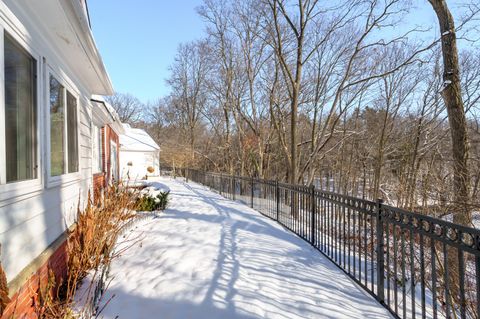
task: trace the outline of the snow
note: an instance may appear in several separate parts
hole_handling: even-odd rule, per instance
[[[480,211],[476,211],[472,213],[473,225],[474,228],[480,229]]]
[[[145,220],[129,231],[125,241],[130,242],[138,237],[138,243],[113,262],[110,274],[112,278],[109,288],[102,300],[111,300],[99,317],[107,318],[185,318],[339,318],[392,318],[390,313],[325,257],[307,243],[268,218],[240,203],[228,200],[195,183],[187,184],[180,180],[161,178],[157,182],[171,189],[171,203],[169,208],[158,217]]]
[[[169,187],[170,186],[165,185],[165,184],[158,181],[150,182],[143,181],[143,185],[146,186],[141,192],[143,194],[147,194],[150,196],[154,197],[162,193],[170,192],[171,191]]]
[[[133,151],[156,152],[160,150],[160,148],[158,145],[147,132],[141,129],[133,128],[128,124],[122,124],[125,130],[125,134],[122,134],[119,136],[121,148],[122,151]]]

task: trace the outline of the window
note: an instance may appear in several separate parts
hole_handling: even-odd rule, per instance
[[[65,107],[64,88],[52,75],[50,78],[50,144],[51,148],[50,153],[51,176],[58,176],[66,173],[65,166],[65,141],[64,137],[65,133]]]
[[[102,158],[102,139],[101,128],[97,126],[94,125],[93,128],[93,171],[94,173],[98,173],[102,172],[103,167]]]
[[[67,115],[68,149],[68,173],[78,172],[79,168],[78,149],[77,119],[77,100],[71,93],[67,91]]]
[[[79,172],[78,146],[78,136],[77,132],[78,128],[77,119],[77,98],[67,90],[52,74],[50,77],[50,176],[59,176],[63,174]]]
[[[111,173],[110,177],[111,177],[113,181],[118,180],[118,172],[117,153],[117,145],[112,141],[111,140],[110,151],[110,155],[111,169]]]
[[[36,179],[38,174],[37,169],[37,132],[36,115],[37,111],[36,88],[36,60],[10,36],[6,32],[4,35],[4,65],[5,87],[5,144],[6,166],[6,183]]]

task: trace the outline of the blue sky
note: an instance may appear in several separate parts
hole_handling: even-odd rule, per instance
[[[131,93],[145,103],[169,94],[169,89],[165,82],[169,75],[169,66],[173,62],[178,45],[185,42],[201,38],[205,35],[205,24],[196,12],[195,8],[202,4],[203,0],[89,0],[88,2],[93,33],[113,83],[115,90],[122,93]],[[409,29],[414,25],[433,28],[427,34],[431,37],[438,32],[438,23],[432,9],[426,0],[413,0],[414,9],[405,21]],[[472,0],[450,0],[449,4],[457,20],[459,17],[458,10],[461,5]],[[385,35],[388,39],[392,34],[385,30]],[[460,46],[466,45],[460,41]],[[395,31],[400,32],[397,26]]]
[[[201,4],[203,0],[89,0],[88,3],[92,27],[95,39],[116,91],[124,93],[131,93],[144,102],[166,95],[169,90],[164,80],[169,76],[168,67],[173,61],[177,47],[180,43],[200,38],[204,30],[203,22],[194,9]]]

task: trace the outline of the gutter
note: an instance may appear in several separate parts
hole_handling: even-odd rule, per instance
[[[88,22],[90,29],[92,28],[91,23],[90,15],[89,12],[88,1],[86,0],[84,1],[85,5],[85,6],[87,17]]]
[[[112,119],[113,122],[116,122],[116,120],[114,116],[106,105],[105,102],[106,101],[103,101],[95,99],[91,99],[92,103],[93,102],[99,103],[103,105],[105,109],[108,113]]]

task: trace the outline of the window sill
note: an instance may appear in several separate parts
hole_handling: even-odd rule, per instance
[[[0,185],[0,202],[7,201],[15,198],[15,199],[29,195],[39,192],[43,189],[43,186],[40,179],[17,182],[6,184]]]
[[[61,186],[66,186],[74,183],[79,181],[81,178],[80,172],[76,172],[76,173],[67,174],[48,178],[46,185],[47,190],[48,189],[53,188]]]

